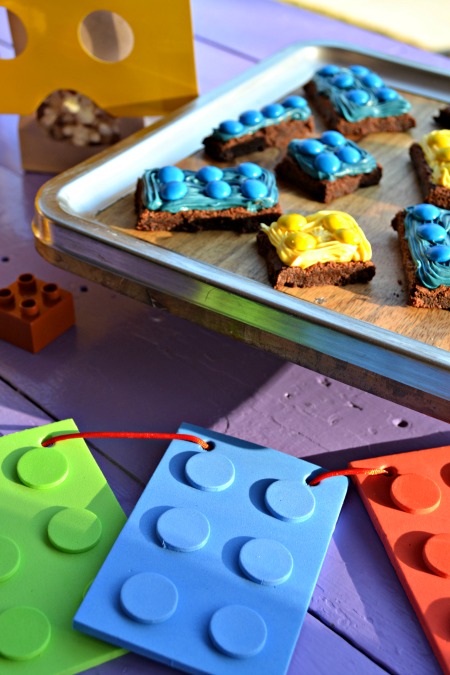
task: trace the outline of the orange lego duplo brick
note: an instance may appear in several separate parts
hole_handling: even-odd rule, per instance
[[[356,486],[400,580],[418,617],[430,644],[444,672],[450,675],[450,446],[435,448],[350,463],[351,468],[387,468],[390,475],[366,476],[352,476]]]
[[[0,289],[0,338],[35,354],[72,326],[75,322],[75,318],[73,298],[71,293],[62,289],[55,283],[50,283],[37,279],[32,273],[25,273],[20,275],[14,283],[7,287]]]

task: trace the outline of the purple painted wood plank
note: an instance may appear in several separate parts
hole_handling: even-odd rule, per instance
[[[224,2],[210,2],[210,0],[191,0],[195,35],[208,39],[225,48],[260,60],[295,42],[321,41],[328,44],[335,43],[346,43],[350,46],[379,51],[391,56],[400,57],[446,70],[450,70],[450,59],[438,54],[425,51],[376,33],[370,32],[352,25],[290,5],[269,0],[228,0]]]
[[[201,95],[217,87],[221,84],[236,77],[245,70],[254,64],[256,60],[252,58],[235,54],[212,45],[200,39],[196,39],[194,44],[197,76],[199,91]]]
[[[8,169],[18,174],[22,172],[21,164],[20,151],[18,143],[18,115],[0,115],[0,166]]]

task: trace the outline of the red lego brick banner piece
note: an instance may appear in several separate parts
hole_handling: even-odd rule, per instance
[[[59,288],[57,284],[45,282],[35,278],[33,274],[25,273],[20,275],[16,281],[8,287],[0,289],[0,338],[35,354],[73,325],[75,321],[73,298],[69,292]]]
[[[444,672],[450,675],[450,446],[353,462],[349,466],[357,468],[388,468],[390,474],[386,476],[353,476],[355,484],[394,567],[426,634],[432,648]]]

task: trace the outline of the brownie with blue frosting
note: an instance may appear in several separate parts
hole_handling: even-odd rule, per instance
[[[382,175],[382,168],[371,154],[352,141],[345,138],[341,133],[334,130],[327,130],[319,138],[295,139],[289,143],[286,155],[275,169],[277,176],[285,180],[317,201],[328,203],[341,196],[352,193],[359,188],[376,185],[380,182]]]
[[[420,308],[450,309],[450,211],[427,203],[422,203],[405,209],[397,214],[392,221],[393,228],[397,231],[407,286],[407,304]]]
[[[135,196],[135,202],[138,218],[136,226],[137,230],[154,231],[176,231],[195,232],[201,230],[230,230],[241,233],[257,231],[261,222],[266,223],[281,215],[281,209],[278,202],[278,191],[274,174],[254,163],[246,162],[237,166],[222,169],[215,166],[205,166],[197,171],[185,170],[175,166],[169,166],[145,171],[138,181]]]
[[[206,154],[219,161],[228,161],[243,155],[264,150],[270,147],[285,148],[293,138],[310,136],[314,130],[314,121],[308,104],[305,98],[297,95],[291,95],[280,103],[273,103],[265,106],[260,110],[253,109],[244,111],[237,119],[226,119],[207,137],[203,141]]]
[[[354,65],[343,67],[333,64],[328,64],[319,69],[305,87],[305,93],[325,123],[327,127],[342,132],[348,139],[357,140],[370,133],[385,132],[404,132],[415,126],[416,122],[410,113],[411,105],[400,93],[385,84],[380,76],[362,65]]]

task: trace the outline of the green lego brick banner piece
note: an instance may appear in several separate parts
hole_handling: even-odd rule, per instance
[[[0,438],[0,671],[13,675],[71,675],[119,656],[125,651],[79,633],[72,628],[72,619],[88,587],[96,575],[125,522],[125,515],[84,441],[76,438],[44,449],[40,443],[50,436],[78,431],[72,420],[66,420]]]

